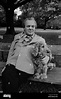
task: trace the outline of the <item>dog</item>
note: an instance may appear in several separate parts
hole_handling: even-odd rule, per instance
[[[34,66],[34,74],[35,74],[34,78],[41,79],[39,78],[44,79],[48,78],[47,77],[47,72],[50,67],[50,70],[54,69],[52,68],[55,67],[55,64],[50,61],[54,58],[53,57],[51,51],[48,47],[44,47],[46,46],[41,42],[37,42],[39,43],[35,43],[34,48],[32,50],[32,59]]]

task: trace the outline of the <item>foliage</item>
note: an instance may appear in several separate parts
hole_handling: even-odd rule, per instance
[[[6,22],[5,12],[4,8],[0,5],[0,22],[1,24]]]
[[[20,16],[20,19],[24,19],[25,17],[27,17],[27,16],[34,16],[37,22],[38,25],[38,28],[44,28],[45,29],[45,28],[54,28],[55,29],[56,28],[55,26],[52,27],[51,25],[51,20],[52,20],[52,24],[55,16],[57,16],[61,14],[60,8],[61,9],[59,0],[36,0],[36,1],[34,0],[32,2],[26,3],[25,5],[23,5],[20,7],[23,10],[23,13],[22,16]],[[52,25],[56,25],[56,22],[54,22],[55,24]],[[59,28],[59,26],[58,27]],[[56,21],[56,20],[55,20]],[[49,24],[50,24],[50,25]],[[55,28],[54,27],[55,27]]]
[[[22,12],[23,12],[22,15],[21,14],[18,18],[18,20],[14,20],[14,27],[15,25],[18,26],[22,27],[22,24],[21,26],[19,22],[22,22],[24,18],[28,17],[26,16],[31,16],[35,17],[36,20],[38,25],[38,28],[42,28],[46,29],[47,28],[51,28],[56,29],[56,24],[56,20],[59,20],[58,17],[60,14],[61,16],[61,4],[60,0],[34,0],[30,1],[25,4],[21,6],[19,6]],[[5,9],[4,11],[0,11],[0,23],[4,23],[6,18],[5,17]],[[58,27],[57,28],[60,29],[61,28],[58,23],[57,25]],[[2,9],[1,5],[0,8]],[[55,22],[52,21],[55,20]],[[61,21],[57,22],[59,23]]]

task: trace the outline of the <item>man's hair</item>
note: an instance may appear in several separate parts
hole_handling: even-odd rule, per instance
[[[29,20],[33,20],[35,23],[35,27],[37,27],[37,23],[34,17],[29,17],[25,19],[24,18],[23,26],[25,26],[26,21]]]

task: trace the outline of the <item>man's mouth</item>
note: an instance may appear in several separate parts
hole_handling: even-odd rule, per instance
[[[34,30],[29,30],[29,33],[32,33],[33,31]]]

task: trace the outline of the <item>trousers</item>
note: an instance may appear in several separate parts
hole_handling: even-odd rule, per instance
[[[6,67],[4,71],[2,73],[2,85],[3,93],[18,93],[19,91],[19,87],[22,85],[20,84],[25,84],[28,80],[28,78],[33,76],[33,74],[29,74],[22,71],[16,69],[15,66],[14,66],[10,64],[10,66],[6,65]]]

